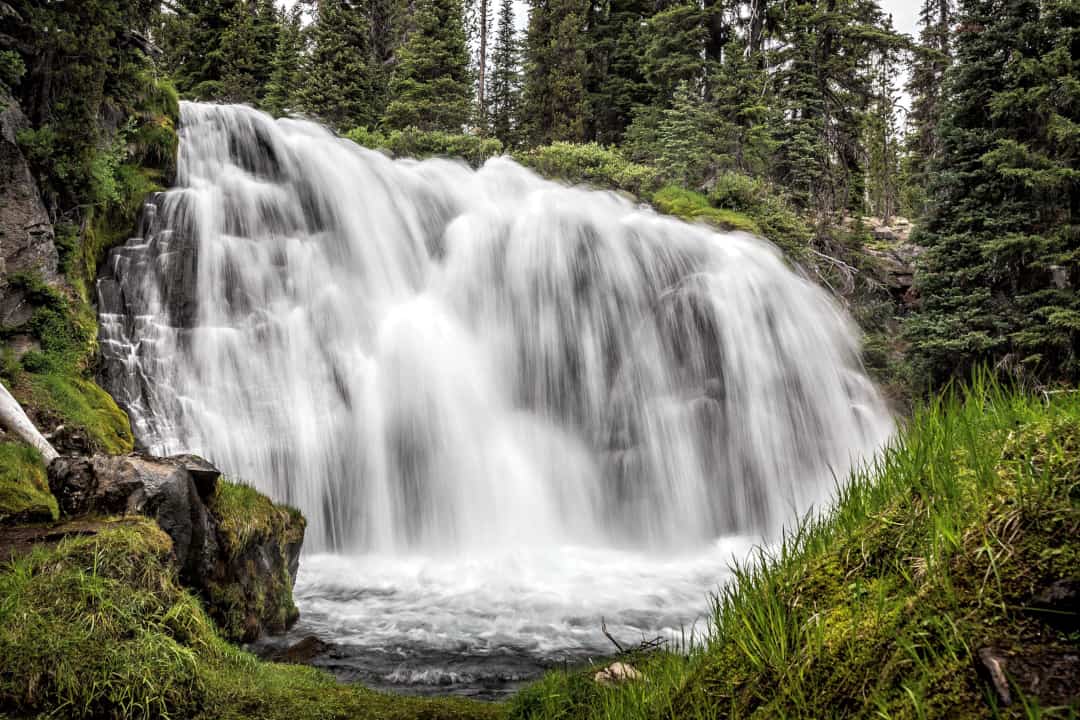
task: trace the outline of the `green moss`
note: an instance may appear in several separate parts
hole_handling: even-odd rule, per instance
[[[299,614],[292,597],[292,582],[288,572],[288,549],[302,542],[305,526],[304,517],[296,509],[277,505],[251,487],[222,480],[218,482],[215,492],[207,506],[217,522],[222,549],[230,559],[231,566],[228,573],[207,583],[208,604],[212,615],[226,638],[237,641],[252,641],[263,627],[276,632],[284,631]],[[277,572],[266,573],[255,562],[267,552],[276,554]]]
[[[34,449],[21,443],[3,441],[0,445],[0,524],[8,522],[31,522],[57,520],[58,516],[57,502],[49,490],[44,462],[40,454]]]
[[[745,214],[732,210],[722,209],[711,206],[708,199],[705,195],[673,185],[668,185],[656,192],[652,197],[651,202],[658,211],[692,222],[704,222],[720,229],[740,231],[761,235],[762,231],[755,221]]]
[[[34,406],[40,416],[52,416],[54,424],[65,424],[84,430],[96,449],[113,454],[132,452],[134,441],[127,414],[117,406],[113,398],[93,382],[80,376],[59,372],[47,372],[43,374],[27,374],[27,391],[19,387],[16,394],[25,404]]]
[[[994,708],[976,672],[974,654],[983,644],[1016,649],[1037,645],[1075,651],[1077,637],[1054,629],[1028,610],[1032,596],[1052,581],[1076,575],[1080,552],[1080,393],[1061,393],[1046,400],[1004,390],[979,378],[970,390],[934,401],[917,411],[902,435],[875,466],[855,475],[830,514],[804,524],[778,546],[735,571],[736,581],[720,592],[708,636],[684,656],[655,659],[646,683],[600,691],[580,683],[573,672],[553,673],[513,701],[512,718],[726,718],[822,717],[965,718],[1033,716],[1024,707]],[[1041,709],[1044,717],[1069,717],[1068,710]]]
[[[226,720],[244,718],[295,720],[339,718],[452,719],[493,718],[501,716],[500,707],[459,700],[429,700],[388,696],[359,687],[339,685],[329,675],[311,668],[265,663],[223,641],[195,598],[178,585],[168,537],[149,519],[102,520],[97,535],[71,538],[0,567],[0,619],[0,707],[17,715],[45,714],[78,718],[176,717]]]
[[[244,484],[221,480],[208,504],[209,509],[218,521],[220,530],[224,535],[226,545],[236,556],[252,545],[276,538],[282,545],[298,542],[303,538],[305,520],[296,508],[276,504],[253,488]]]

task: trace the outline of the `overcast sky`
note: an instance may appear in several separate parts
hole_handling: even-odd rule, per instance
[[[916,23],[920,0],[880,0],[880,5],[885,12],[891,14],[893,18],[894,27],[897,31],[917,37],[917,30]]]

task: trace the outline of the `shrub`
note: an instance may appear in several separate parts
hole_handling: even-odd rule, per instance
[[[0,52],[0,85],[6,86],[9,90],[15,88],[19,83],[25,74],[26,70],[26,66],[18,52],[11,50],[4,50]]]
[[[395,130],[385,133],[360,127],[346,133],[347,138],[364,147],[388,150],[397,156],[419,158],[439,157],[460,158],[476,168],[488,159],[503,154],[503,144],[496,138],[488,138],[467,134],[458,134],[439,131],[426,131],[411,127],[403,130]]]
[[[645,198],[659,187],[659,173],[655,168],[630,162],[615,149],[607,148],[595,143],[583,144],[557,142],[550,145],[535,148],[516,154],[515,159],[522,164],[547,177],[559,179],[575,184],[586,184],[605,189],[621,190]]]
[[[704,195],[678,186],[670,185],[664,187],[653,195],[652,202],[655,208],[661,212],[673,215],[688,221],[704,222],[723,230],[735,230],[761,235],[761,230],[751,217],[731,210],[712,207]]]

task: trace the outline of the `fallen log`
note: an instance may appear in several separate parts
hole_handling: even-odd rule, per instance
[[[38,430],[18,402],[10,393],[4,385],[0,382],[0,428],[14,435],[29,444],[41,453],[47,465],[59,455],[52,445]]]

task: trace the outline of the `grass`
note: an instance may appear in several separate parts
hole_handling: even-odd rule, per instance
[[[0,523],[49,521],[58,519],[58,508],[56,500],[49,491],[44,463],[40,453],[30,446],[17,442],[0,442]]]
[[[52,548],[37,547],[32,553],[0,567],[0,707],[17,716],[40,714],[78,718],[144,718],[148,717],[291,720],[342,718],[461,720],[500,717],[500,707],[461,700],[430,700],[395,697],[336,683],[331,676],[312,668],[265,663],[222,640],[198,601],[179,585],[170,556],[171,541],[150,519],[126,518],[106,521],[96,536],[69,538]]]
[[[877,463],[840,490],[836,508],[821,519],[808,518],[778,546],[736,569],[736,581],[718,594],[708,635],[684,653],[658,653],[637,661],[647,681],[616,688],[602,688],[589,681],[592,668],[550,673],[513,700],[511,718],[558,719],[857,717],[894,718],[1076,717],[1076,709],[1028,706],[996,707],[976,675],[974,654],[983,644],[1019,650],[1034,644],[1074,650],[1080,637],[1062,635],[1025,609],[1039,588],[1057,579],[1077,576],[1080,556],[1080,394],[1064,393],[1044,399],[1011,392],[980,378],[969,391],[949,393],[917,411],[900,438]]]

